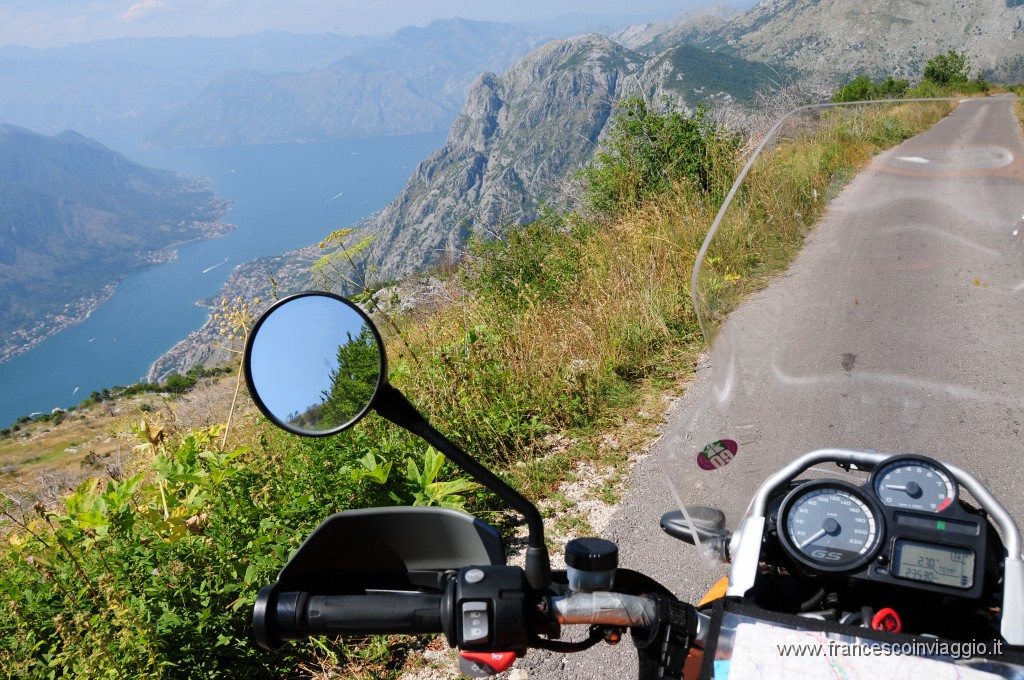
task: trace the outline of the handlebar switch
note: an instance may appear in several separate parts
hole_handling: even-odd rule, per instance
[[[470,644],[487,643],[490,637],[489,626],[489,608],[487,602],[463,602],[461,606],[462,624],[462,636],[465,643]]]
[[[467,652],[460,652],[459,661],[459,669],[462,674],[471,677],[487,677],[499,674],[509,668],[515,660],[516,654],[512,652],[495,652],[489,653]]]
[[[518,655],[526,654],[527,644],[526,582],[523,569],[500,565],[484,565],[462,568],[459,572],[451,595],[456,615],[456,628],[449,640],[461,650],[469,652],[514,652]]]

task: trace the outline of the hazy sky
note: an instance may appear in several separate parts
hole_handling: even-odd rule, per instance
[[[540,20],[571,13],[616,15],[654,12],[666,18],[686,9],[706,5],[718,0],[517,0],[508,1],[474,0],[0,0],[0,47],[11,43],[33,47],[60,46],[69,43],[128,36],[144,37],[193,35],[228,36],[270,30],[280,30],[301,33],[383,34],[408,25],[424,25],[435,19],[456,16],[472,19],[499,21]]]

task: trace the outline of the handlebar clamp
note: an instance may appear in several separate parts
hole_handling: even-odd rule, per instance
[[[638,651],[639,659],[639,678],[663,678],[676,680],[682,678],[683,667],[690,648],[697,635],[697,619],[696,610],[691,605],[661,596],[654,596],[658,610],[653,625],[646,629],[631,629],[631,636]]]

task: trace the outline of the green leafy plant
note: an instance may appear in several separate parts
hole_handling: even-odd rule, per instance
[[[380,459],[371,452],[367,452],[362,458],[357,461],[357,466],[350,470],[350,474],[353,480],[359,482],[370,481],[381,486],[386,485],[390,476],[392,466],[392,462]]]
[[[405,479],[406,488],[413,498],[413,506],[438,506],[461,509],[465,506],[465,494],[477,489],[479,485],[466,479],[456,479],[449,481],[439,481],[438,476],[445,461],[444,455],[429,447],[422,458],[422,468],[411,458],[407,460]],[[391,498],[400,504],[404,500],[395,493]]]

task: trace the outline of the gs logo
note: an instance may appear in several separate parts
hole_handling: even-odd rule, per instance
[[[841,560],[843,556],[841,552],[830,551],[822,549],[816,549],[811,552],[810,556],[820,560],[831,561],[837,561]]]

